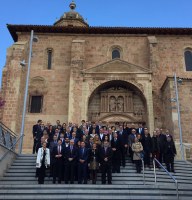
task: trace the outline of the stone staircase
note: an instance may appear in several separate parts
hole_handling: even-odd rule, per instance
[[[176,186],[172,179],[162,170],[157,170],[157,185],[154,184],[154,178],[153,169],[145,169],[145,186],[143,183],[143,173],[139,174],[135,172],[135,166],[127,159],[126,167],[121,169],[121,173],[117,174],[118,173],[113,174],[113,178],[112,185],[102,185],[100,179],[101,179],[99,174],[97,185],[87,184],[88,185],[68,184],[60,184],[52,185],[52,178],[46,177],[44,185],[38,185],[37,180],[35,177],[35,162],[36,156],[28,154],[29,155],[19,155],[12,165],[7,171],[0,181],[0,199],[64,199],[113,199],[139,199],[137,200],[146,199],[164,199],[168,200],[177,199],[176,192]],[[179,198],[185,200],[192,200],[192,164],[182,161],[175,161],[175,169],[176,173],[173,174],[179,184]]]

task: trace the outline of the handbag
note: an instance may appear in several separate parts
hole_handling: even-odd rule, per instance
[[[143,159],[144,159],[144,151],[141,151],[140,154],[140,158]]]

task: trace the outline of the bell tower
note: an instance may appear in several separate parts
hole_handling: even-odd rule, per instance
[[[70,7],[70,11],[69,12],[65,12],[60,18],[60,19],[55,22],[54,25],[57,26],[62,26],[79,27],[87,27],[89,26],[82,16],[77,12],[75,11],[76,7],[76,5],[74,1],[72,1],[69,6]]]

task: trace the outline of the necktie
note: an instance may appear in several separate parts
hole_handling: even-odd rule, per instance
[[[61,146],[59,145],[58,153],[61,154]]]

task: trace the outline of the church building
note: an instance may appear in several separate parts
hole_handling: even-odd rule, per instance
[[[7,27],[14,41],[13,45],[7,49],[6,65],[3,70],[1,97],[6,101],[1,111],[1,121],[16,133],[20,133],[22,117],[27,70],[27,65],[21,68],[20,61],[28,61],[31,29],[34,31],[34,35],[38,37],[38,42],[33,42],[30,73],[26,109],[23,151],[32,152],[32,128],[38,119],[55,124],[56,120],[67,123],[71,122],[79,124],[83,120],[95,122],[100,121],[112,124],[126,122],[130,124],[144,123],[149,129],[152,135],[155,128],[168,128],[175,139],[179,156],[180,151],[181,137],[184,144],[192,144],[192,74],[192,28],[169,28],[125,27],[92,27],[76,10],[76,5],[73,1],[70,5],[70,11],[65,13],[52,25],[16,25],[8,24]]]

